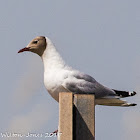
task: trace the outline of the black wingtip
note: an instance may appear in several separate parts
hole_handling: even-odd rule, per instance
[[[129,92],[129,96],[133,96],[137,94],[134,90],[133,92]]]
[[[133,93],[132,97],[133,96],[137,94],[134,90],[133,92]]]
[[[124,97],[128,97],[133,96],[137,94],[135,91],[129,92],[131,91],[121,91],[112,89],[115,91],[115,92],[117,96],[119,96],[123,98]]]

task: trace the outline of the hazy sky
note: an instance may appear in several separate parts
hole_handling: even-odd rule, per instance
[[[0,9],[0,36],[1,40],[0,63],[1,67],[0,74],[1,79],[0,82],[1,88],[0,109],[1,113],[0,118],[0,133],[11,132],[23,133],[27,134],[28,132],[35,133],[40,133],[51,132],[57,129],[58,123],[58,103],[50,97],[43,84],[43,67],[41,59],[36,55],[32,53],[27,53],[17,54],[18,50],[24,47],[35,37],[41,35],[49,37],[54,43],[57,49],[68,64],[92,76],[101,83],[111,88],[123,90],[135,90],[139,93],[134,97],[126,99],[131,102],[136,102],[139,106],[126,108],[98,106],[96,108],[96,140],[138,140],[140,137],[140,95],[140,27],[140,1],[124,0],[119,0],[115,1],[111,0],[85,0],[69,0],[26,0],[22,1],[16,0],[1,0]],[[52,140],[57,138],[47,138]],[[35,140],[35,138],[30,138],[31,140]]]

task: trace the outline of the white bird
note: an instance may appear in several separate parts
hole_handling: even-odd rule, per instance
[[[25,51],[29,51],[37,54],[42,58],[44,65],[44,83],[47,90],[52,97],[58,102],[59,102],[59,93],[62,92],[71,92],[75,94],[77,93],[80,94],[95,94],[95,104],[98,105],[119,106],[134,106],[137,104],[133,103],[127,103],[126,101],[122,100],[121,99],[121,98],[135,95],[136,93],[135,91],[131,92],[125,91],[121,91],[108,88],[102,85],[98,82],[92,77],[79,71],[72,68],[67,65],[66,64],[58,52],[49,38],[42,36],[38,36],[29,43],[26,48],[21,49],[18,53],[24,52]]]

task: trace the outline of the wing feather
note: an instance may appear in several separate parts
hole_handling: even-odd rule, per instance
[[[72,92],[74,93],[81,94],[95,94],[96,98],[98,98],[106,96],[112,94],[110,95],[115,95],[115,92],[112,90],[102,85],[95,80],[95,79],[88,75],[80,72],[75,72],[71,74],[64,80],[62,85],[67,89]]]

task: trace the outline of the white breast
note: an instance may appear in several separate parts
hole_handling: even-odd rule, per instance
[[[62,82],[66,79],[64,78],[67,78],[69,71],[70,73],[70,68],[68,66],[67,67],[65,63],[59,54],[56,50],[52,42],[47,38],[46,37],[47,44],[46,49],[43,54],[42,57],[42,58],[44,65],[44,83],[47,90],[54,99],[58,101],[59,97],[58,98],[59,92],[63,92],[68,91],[62,86]]]
[[[44,74],[44,83],[47,90],[53,98],[57,101],[59,100],[59,92],[64,92],[68,91],[62,86],[63,81],[67,78],[69,71],[67,70],[57,70],[59,71],[54,71],[56,72],[52,71],[47,73],[46,71]]]

